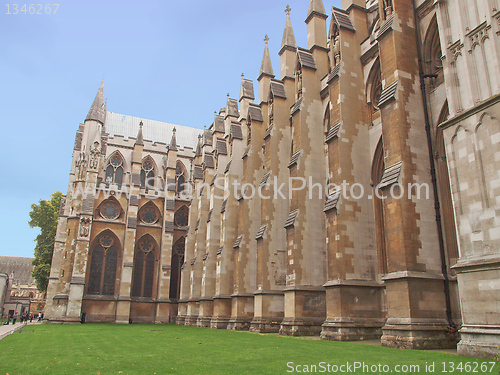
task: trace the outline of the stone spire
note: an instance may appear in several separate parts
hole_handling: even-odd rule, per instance
[[[144,145],[143,137],[143,133],[142,128],[143,128],[143,124],[142,120],[139,124],[139,129],[137,137],[135,144],[136,145]]]
[[[92,120],[97,121],[103,124],[105,123],[106,113],[106,108],[104,96],[104,76],[103,78],[100,87],[97,93],[93,103],[86,117],[85,121]]]
[[[315,46],[327,49],[326,26],[326,22],[327,16],[325,12],[322,0],[310,0],[308,12],[305,22],[307,25],[307,39],[308,49],[312,50]]]
[[[176,130],[175,126],[173,129],[173,132],[170,144],[169,146],[169,150],[176,151],[177,151],[176,131]]]
[[[195,154],[195,157],[202,156],[202,136],[200,133],[198,136],[198,142]]]
[[[318,15],[322,16],[325,18],[327,17],[322,0],[310,0],[307,16],[305,22],[308,23],[309,19],[313,17],[315,14]]]
[[[286,48],[290,48],[294,50],[296,49],[296,42],[290,18],[290,13],[291,9],[288,4],[285,10],[285,11],[287,15],[286,18],[285,26],[282,41],[280,52],[280,56],[282,54],[284,49]]]
[[[258,80],[259,79],[260,80],[263,75],[274,77],[274,76],[270,55],[268,45],[269,38],[268,37],[266,33],[264,40],[265,42],[265,47],[262,61],[259,76]]]

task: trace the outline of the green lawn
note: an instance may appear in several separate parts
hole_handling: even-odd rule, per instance
[[[443,373],[443,369],[450,373],[460,374],[477,373],[499,373],[498,365],[490,372],[491,365],[482,365],[486,372],[481,371],[481,360],[437,352],[403,350],[353,343],[346,343],[254,333],[170,325],[135,324],[131,325],[97,324],[78,325],[44,325],[28,326],[0,341],[0,374],[150,374],[281,374],[292,373],[292,369],[307,370],[313,373],[313,368],[304,366],[316,365],[316,372],[321,373],[322,369],[328,370],[328,365],[349,365],[343,373],[363,373],[354,371],[355,361],[368,365],[385,365],[396,374],[396,365],[419,365],[421,370],[411,373]],[[434,371],[426,371],[426,365],[435,364]],[[365,367],[365,373],[383,373],[385,371],[367,372]],[[453,365],[458,371],[449,372]],[[340,367],[337,373],[342,373]]]

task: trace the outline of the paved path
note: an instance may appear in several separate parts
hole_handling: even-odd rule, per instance
[[[30,323],[24,323],[16,322],[16,324],[15,325],[9,324],[8,325],[0,324],[0,340],[27,325],[40,324],[42,324],[34,321]]]

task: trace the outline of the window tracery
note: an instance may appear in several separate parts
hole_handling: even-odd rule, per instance
[[[180,161],[178,161],[176,165],[176,192],[178,195],[182,193],[186,188],[186,174],[185,170]],[[218,158],[216,156],[216,162]]]
[[[114,153],[110,158],[107,165],[106,170],[105,183],[107,187],[111,184],[116,184],[119,186],[121,186],[123,182],[123,174],[124,170],[123,165],[123,159],[119,153]]]
[[[110,220],[115,220],[120,216],[121,210],[118,204],[111,200],[109,200],[102,203],[99,209],[99,214],[103,219]]]
[[[106,295],[111,296],[115,294],[116,275],[118,266],[119,250],[118,252],[119,246],[111,234],[106,233],[99,236],[97,242],[92,249],[90,256],[90,266],[87,291],[87,294],[92,295]]]
[[[178,209],[175,214],[174,219],[174,224],[179,227],[186,227],[188,224],[188,216],[189,212],[188,208],[184,205]]]
[[[160,215],[159,211],[155,206],[155,205],[150,202],[148,202],[141,208],[138,215],[141,222],[147,224],[155,224],[159,221],[160,217]]]
[[[147,297],[151,298],[153,295],[153,291],[155,268],[155,263],[156,245],[154,241],[150,236],[147,235],[140,239],[137,245],[134,260],[132,294],[133,297]]]
[[[141,172],[140,176],[141,182],[141,187],[144,188],[154,188],[155,184],[155,176],[154,163],[152,159],[148,156],[143,161],[141,168]]]

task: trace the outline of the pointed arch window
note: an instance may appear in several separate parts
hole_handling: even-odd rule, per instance
[[[178,161],[176,165],[176,190],[177,194],[181,194],[186,188],[186,174],[185,169],[182,164],[182,163]]]
[[[189,210],[186,205],[182,205],[176,212],[174,218],[174,224],[178,227],[187,227],[188,223],[188,220]]]
[[[133,274],[132,297],[146,297],[151,298],[153,295],[154,280],[155,276],[156,250],[156,244],[152,237],[147,235],[138,241],[136,252],[134,259]]]
[[[171,267],[171,271],[170,290],[169,297],[172,299],[178,299],[180,295],[180,285],[181,267],[184,262],[185,243],[185,239],[186,238],[182,237],[174,243],[172,251]]]
[[[106,168],[105,183],[107,187],[111,184],[116,184],[119,186],[121,186],[123,182],[123,175],[124,171],[123,164],[123,159],[120,154],[116,153],[110,157]]]
[[[386,240],[385,226],[384,209],[384,202],[381,197],[382,193],[379,189],[378,185],[382,178],[385,169],[384,156],[384,150],[382,137],[381,137],[376,148],[373,158],[372,165],[371,177],[374,188],[373,198],[375,219],[378,268],[380,274],[385,275],[388,271],[387,263]]]
[[[141,181],[141,187],[146,188],[154,188],[155,182],[155,177],[154,162],[149,156],[144,159],[142,164],[140,177]]]
[[[369,109],[370,121],[371,123],[381,115],[378,113],[379,109],[378,105],[382,91],[382,85],[380,64],[380,60],[378,58],[374,63],[369,74],[367,82],[366,91],[366,96]]]
[[[119,251],[119,246],[114,237],[110,233],[106,233],[99,236],[94,246],[92,247],[90,257],[90,264],[87,288],[87,294],[92,295],[106,295],[113,296],[115,292],[117,269],[118,269]]]
[[[430,89],[432,90],[444,82],[444,77],[442,61],[443,56],[440,42],[438,25],[435,15],[429,26],[424,42],[424,58],[425,64],[424,69],[426,74],[428,74],[429,78]]]

